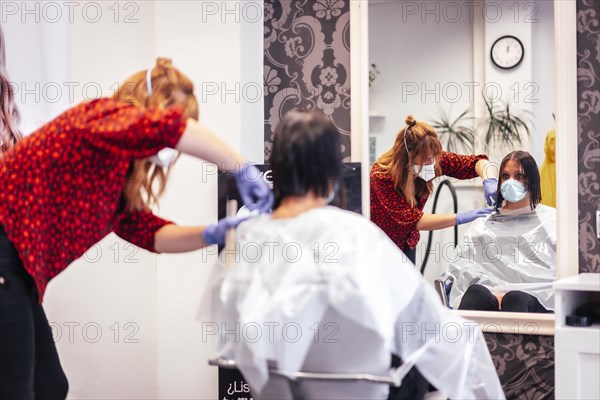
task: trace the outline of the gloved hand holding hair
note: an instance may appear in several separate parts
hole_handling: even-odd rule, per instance
[[[483,181],[484,195],[485,200],[488,206],[492,206],[496,205],[497,199],[498,182],[496,178],[488,178]]]
[[[225,241],[225,237],[228,230],[236,228],[239,224],[252,217],[250,216],[246,216],[244,217],[226,217],[218,221],[217,223],[207,226],[202,233],[202,238],[205,244],[209,245],[212,244],[217,244],[222,245]]]
[[[261,173],[256,166],[248,163],[234,173],[237,181],[237,186],[243,201],[250,211],[257,210],[261,213],[269,212],[273,205],[274,200],[274,196],[266,181],[263,178]]]
[[[478,218],[484,217],[490,214],[494,211],[494,207],[486,208],[472,210],[456,214],[456,225],[459,225],[471,222]]]

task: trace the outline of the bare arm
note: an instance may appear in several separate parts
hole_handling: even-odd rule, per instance
[[[484,180],[488,178],[498,178],[498,173],[497,168],[493,165],[486,159],[481,159],[475,164],[475,169],[478,175]]]
[[[442,229],[456,225],[456,214],[423,214],[417,225],[417,229],[421,231],[421,230],[428,231]]]
[[[170,224],[164,226],[157,231],[155,235],[155,248],[158,253],[178,253],[191,251],[200,249],[209,246],[202,240],[202,233],[206,227],[199,226],[189,227],[178,226],[174,224]]]
[[[210,130],[192,119],[188,119],[186,127],[176,147],[180,152],[194,156],[215,164],[222,170],[227,171],[232,171],[239,170],[245,163],[243,156],[220,139]]]

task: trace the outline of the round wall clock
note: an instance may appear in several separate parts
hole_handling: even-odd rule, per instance
[[[490,54],[492,62],[498,67],[504,69],[510,69],[516,67],[523,60],[524,54],[524,48],[522,42],[517,38],[510,35],[499,37],[492,45]]]

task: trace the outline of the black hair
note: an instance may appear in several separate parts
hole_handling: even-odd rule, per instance
[[[272,152],[270,158],[270,165],[272,169],[273,185],[275,200],[274,208],[278,207],[283,199],[289,196],[303,196],[311,193],[319,197],[328,197],[331,190],[341,182],[342,162],[340,133],[332,122],[323,113],[301,109],[294,109],[285,114],[275,130]]]
[[[518,150],[510,153],[505,156],[500,165],[498,181],[497,202],[496,208],[501,207],[504,201],[500,188],[502,183],[502,174],[506,163],[510,160],[515,160],[521,167],[526,178],[525,186],[530,196],[530,205],[532,210],[535,209],[542,199],[541,197],[540,178],[539,171],[535,160],[531,154],[525,151]]]

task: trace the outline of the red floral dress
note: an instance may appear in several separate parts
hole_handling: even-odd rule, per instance
[[[172,222],[157,217],[150,211],[124,211],[119,205],[131,160],[152,156],[165,147],[175,147],[184,131],[187,121],[179,107],[161,109],[140,107],[107,99],[99,99],[73,107],[26,138],[0,158],[0,223],[19,254],[25,269],[34,279],[41,303],[48,282],[97,242],[113,231],[122,238],[149,251],[154,251],[154,234],[163,226]]]
[[[428,198],[428,194],[417,199],[416,207],[411,207],[407,201],[395,189],[391,175],[379,173],[380,167],[376,164],[371,168],[370,177],[370,210],[371,220],[383,230],[401,250],[406,244],[411,249],[415,248],[420,238],[420,234],[416,227],[423,215],[423,209]],[[442,174],[459,179],[470,179],[478,176],[475,169],[476,163],[482,159],[487,159],[486,155],[459,155],[448,152],[442,152],[440,163]]]

